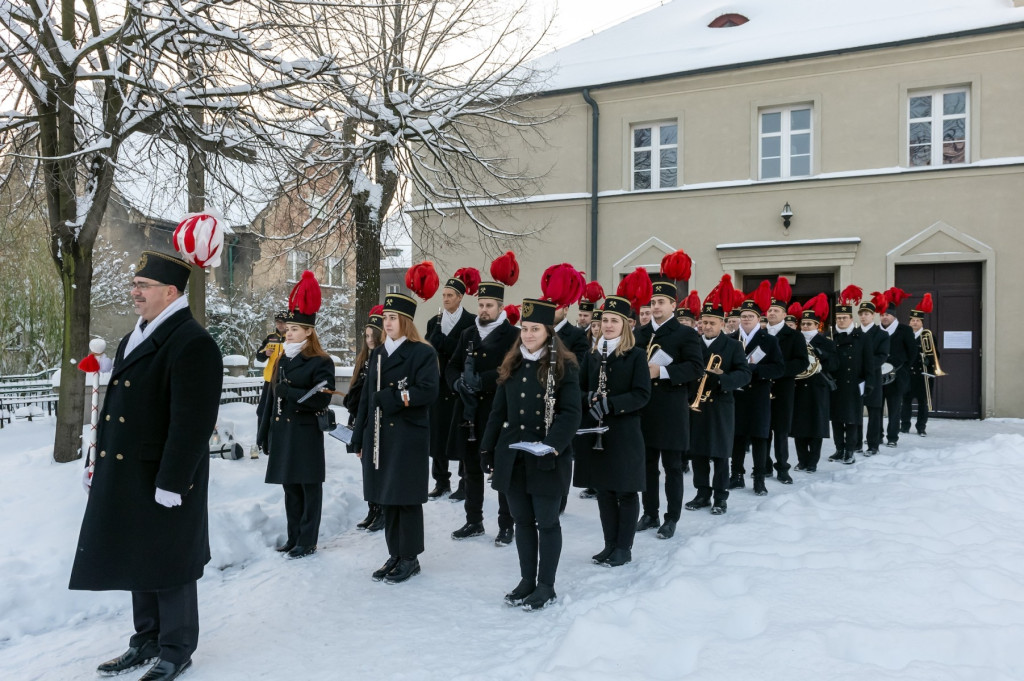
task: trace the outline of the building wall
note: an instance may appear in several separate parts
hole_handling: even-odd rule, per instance
[[[684,248],[696,261],[690,286],[705,294],[725,271],[741,282],[743,275],[812,272],[834,272],[837,289],[854,282],[869,292],[893,286],[896,267],[902,263],[983,262],[982,414],[1024,417],[1024,386],[997,367],[1020,366],[1021,350],[1015,340],[1024,329],[1020,321],[1003,316],[996,327],[994,309],[1005,309],[1020,277],[1015,264],[1024,254],[1018,234],[1024,207],[1024,132],[1018,122],[1024,99],[1018,76],[1024,72],[1024,33],[1017,31],[725,71],[591,91],[600,106],[599,235],[597,277],[609,291],[634,266],[656,266],[667,249]],[[519,248],[522,275],[509,298],[537,295],[541,271],[553,262],[568,261],[584,270],[589,267],[590,110],[578,92],[538,100],[535,106],[563,106],[567,114],[549,130],[549,147],[533,154],[531,165],[553,167],[532,203],[511,207],[511,216],[493,210],[493,219],[513,229],[549,224],[543,235]],[[969,85],[969,164],[931,169],[907,169],[907,91]],[[813,176],[804,179],[757,181],[758,110],[764,107],[805,102],[813,105]],[[682,187],[660,191],[630,192],[630,124],[675,119],[680,127]],[[486,258],[470,246],[462,264],[486,266]],[[787,201],[795,212],[790,229],[785,229],[778,214]]]

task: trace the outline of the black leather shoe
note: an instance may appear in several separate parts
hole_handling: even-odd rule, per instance
[[[449,495],[448,499],[452,502],[464,502],[466,499],[466,493],[464,484],[460,483],[456,490]]]
[[[763,476],[754,475],[753,480],[753,490],[756,496],[765,496],[768,494],[767,489],[765,485],[765,480]]]
[[[451,534],[452,539],[459,540],[482,535],[486,532],[482,522],[472,523],[468,522]]]
[[[870,457],[878,454],[879,453],[879,449],[867,449],[864,453],[865,456]]]
[[[793,480],[788,471],[779,471],[776,476],[777,482],[784,484],[793,484]]]
[[[650,529],[659,528],[659,522],[656,516],[652,516],[644,513],[639,520],[637,526],[636,531],[644,531]]]
[[[587,488],[579,493],[579,498],[588,499],[596,498],[597,494],[595,490],[591,488]]]
[[[794,470],[801,471],[806,471],[808,467],[801,463],[799,463],[794,466]]]
[[[372,533],[380,531],[384,529],[384,522],[385,522],[383,510],[378,506],[376,515],[370,524],[366,527],[366,531]]]
[[[429,500],[436,500],[450,494],[452,490],[451,489],[450,484],[444,483],[437,483],[433,489],[427,495]]]
[[[694,511],[711,506],[711,499],[708,497],[698,495],[684,505],[687,510]]]
[[[305,557],[311,555],[316,552],[317,548],[316,546],[301,546],[297,545],[286,554],[289,559],[296,559]]]
[[[895,448],[898,446],[898,442],[895,440],[889,440],[886,442],[886,446],[891,448]]]
[[[507,528],[505,529],[500,529],[494,541],[496,546],[501,547],[510,545],[514,539],[514,532],[513,528]]]
[[[845,465],[850,465],[855,463],[855,458],[852,452],[846,450],[843,459],[839,462]]]
[[[392,571],[387,574],[384,578],[384,582],[390,584],[395,584],[403,582],[415,575],[420,573],[421,568],[417,558],[406,559],[402,558]]]
[[[382,515],[379,507],[375,504],[370,504],[366,517],[355,526],[359,529],[366,529],[377,519],[378,515]]]
[[[615,549],[615,544],[606,544],[603,550],[593,556],[592,557],[593,562],[599,564],[603,563],[611,554]]]
[[[925,430],[919,430],[917,434],[921,437],[925,437],[927,436]]]
[[[276,547],[275,551],[282,553],[286,553],[291,551],[295,545],[294,543],[289,541],[282,545]]]
[[[532,594],[536,588],[535,583],[531,580],[523,578],[515,588],[504,596],[505,603],[511,606],[521,606],[526,598]]]
[[[907,427],[901,427],[899,431],[902,434],[909,434],[910,430],[909,426]]]
[[[138,681],[170,681],[176,678],[192,665],[192,661],[189,659],[178,665],[172,663],[165,660],[158,660]]]
[[[745,488],[745,483],[743,474],[735,474],[730,477],[728,485],[728,489],[736,489]]]
[[[557,597],[552,586],[542,583],[538,583],[536,588],[523,602],[523,609],[529,611],[537,611],[556,601]]]
[[[97,672],[102,675],[115,675],[135,668],[147,663],[158,656],[160,651],[157,640],[150,640],[137,647],[130,647],[120,656],[100,664],[97,668]]]
[[[609,557],[602,564],[603,566],[610,567],[618,567],[631,562],[631,551],[627,549],[615,548]]]
[[[398,564],[400,560],[400,556],[390,556],[384,564],[378,569],[373,572],[371,576],[374,581],[382,581],[386,575],[390,573]]]
[[[845,450],[838,450],[832,454],[828,459],[828,461],[833,462],[837,462],[842,461],[845,456]]]
[[[660,539],[668,539],[673,537],[676,529],[676,521],[667,517],[666,517],[664,522],[659,529],[656,536]]]
[[[713,505],[711,509],[711,515],[722,515],[726,513],[727,509],[727,502],[724,500],[716,500]]]

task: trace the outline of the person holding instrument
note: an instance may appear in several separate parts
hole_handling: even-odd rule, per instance
[[[415,300],[401,294],[386,294],[383,311],[384,343],[373,352],[354,427],[352,444],[362,461],[364,498],[369,502],[379,504],[383,507],[385,536],[389,557],[372,575],[373,580],[395,584],[405,581],[422,570],[417,556],[424,551],[423,505],[427,502],[429,471],[429,409],[439,395],[439,374],[437,354],[432,346],[421,338],[413,322],[417,304]],[[406,277],[406,285],[425,301],[435,293],[439,283],[430,262],[413,265]]]
[[[493,487],[506,495],[515,523],[515,539],[519,557],[521,581],[504,599],[510,605],[521,605],[528,610],[541,609],[556,599],[554,585],[562,544],[559,509],[570,482],[572,462],[567,452],[581,420],[581,404],[578,369],[574,355],[565,348],[553,330],[556,301],[525,299],[522,306],[520,342],[507,353],[501,365],[492,409],[480,444],[482,465],[485,470],[493,470]]]
[[[800,328],[806,343],[807,367],[795,377],[794,400],[794,417],[791,430],[798,461],[794,469],[808,473],[815,473],[820,460],[822,441],[829,436],[830,416],[830,393],[833,382],[829,374],[837,368],[836,350],[833,341],[820,332],[820,325],[829,317],[829,307],[826,294],[820,293],[802,305]]]
[[[290,294],[283,353],[274,367],[267,408],[258,436],[259,446],[269,454],[265,483],[283,485],[287,523],[287,540],[276,549],[292,559],[304,557],[316,552],[322,509],[322,486],[325,479],[324,433],[318,423],[317,412],[329,408],[331,396],[328,392],[334,389],[334,364],[321,345],[315,331],[316,315],[321,303],[321,291],[313,273],[306,270]]]
[[[901,433],[909,433],[913,416],[913,402],[917,400],[917,410],[915,428],[919,436],[925,437],[929,413],[932,409],[932,397],[934,393],[934,377],[944,375],[939,365],[939,359],[934,337],[930,331],[924,328],[924,316],[933,311],[933,302],[931,293],[925,293],[920,303],[911,310],[908,324],[913,331],[919,352],[910,359],[910,378],[908,390],[904,395],[901,411]]]
[[[343,405],[348,412],[348,428],[353,429],[361,397],[369,370],[369,362],[372,351],[382,344],[383,324],[383,305],[371,307],[368,322],[364,328],[364,343],[356,359],[349,389],[343,400]],[[368,502],[368,515],[355,526],[370,532],[380,531],[384,527],[383,509],[377,504]],[[347,445],[349,453],[356,453],[351,444]]]
[[[631,561],[631,551],[640,512],[639,493],[644,491],[646,482],[644,442],[640,422],[640,413],[651,397],[651,383],[644,350],[636,346],[629,319],[630,310],[640,308],[627,299],[616,295],[606,298],[601,318],[602,336],[596,353],[590,353],[585,357],[580,376],[585,427],[601,424],[609,429],[604,434],[585,434],[577,437],[575,446],[577,475],[585,472],[588,486],[595,487],[605,547],[593,557],[595,563],[609,567],[621,566]],[[596,441],[599,437],[603,450],[597,450]]]

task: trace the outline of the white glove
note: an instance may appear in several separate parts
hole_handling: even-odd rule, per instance
[[[168,508],[180,506],[182,502],[182,498],[180,494],[156,488],[155,499],[156,502]]]
[[[84,489],[87,494],[90,492],[91,488],[93,472],[94,467],[91,465],[84,468],[83,471],[82,484]]]

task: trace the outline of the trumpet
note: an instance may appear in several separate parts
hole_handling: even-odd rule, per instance
[[[697,394],[690,406],[690,410],[701,413],[700,404],[707,402],[713,390],[709,389],[705,391],[705,387],[708,373],[714,373],[718,374],[722,373],[721,369],[722,357],[716,354],[711,354],[706,365],[704,374],[698,386]]]
[[[659,344],[652,343],[647,346],[647,358],[648,364],[656,352],[662,348]]]
[[[936,349],[932,333],[928,328],[922,331],[920,340],[922,351],[922,359],[925,367],[927,367],[927,359],[930,354],[935,367],[934,377],[946,376],[946,373],[942,371]]]

